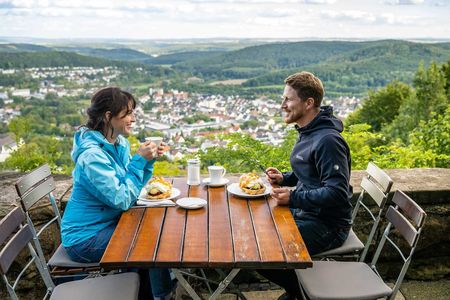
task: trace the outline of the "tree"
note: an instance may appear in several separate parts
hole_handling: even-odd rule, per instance
[[[365,123],[370,125],[372,130],[377,132],[380,131],[383,126],[392,122],[399,112],[399,108],[403,102],[411,96],[413,92],[411,88],[407,85],[398,81],[394,81],[378,91],[377,92],[369,91],[369,96],[364,102],[361,108],[350,115],[346,121],[346,125],[359,124]]]
[[[450,102],[445,90],[446,80],[444,72],[434,63],[426,70],[421,62],[414,78],[415,95],[410,95],[402,104],[399,109],[399,113],[392,123],[383,128],[383,132],[392,139],[400,138],[404,144],[408,144],[409,135],[418,125],[421,120],[428,121],[431,117],[433,112],[442,113]]]
[[[412,145],[423,151],[431,151],[439,156],[436,157],[436,166],[446,168],[450,167],[450,105],[448,105],[446,111],[442,114],[432,113],[431,118],[428,122],[422,121],[419,124],[410,135],[410,141]]]
[[[31,123],[29,118],[23,117],[16,117],[12,119],[8,125],[8,128],[10,132],[14,133],[16,143],[19,144],[19,142],[23,139],[29,134],[31,127]]]

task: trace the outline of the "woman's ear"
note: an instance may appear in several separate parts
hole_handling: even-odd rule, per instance
[[[111,118],[111,112],[109,111],[107,111],[104,116],[106,122],[109,122]]]

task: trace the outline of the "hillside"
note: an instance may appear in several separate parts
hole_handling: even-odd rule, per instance
[[[144,63],[153,64],[172,65],[185,62],[189,62],[195,60],[216,57],[226,52],[224,51],[190,51],[188,52],[182,52],[152,57],[144,61]]]
[[[29,52],[3,53],[0,57],[0,68],[6,69],[13,68],[49,67],[54,67],[69,66],[73,67],[78,66],[90,66],[94,67],[115,66],[123,66],[127,63],[114,61],[98,58],[80,55],[75,53],[52,51],[46,52]]]
[[[0,44],[0,53],[3,52],[45,52],[50,51],[53,49],[47,47],[33,44],[10,43],[12,44]]]
[[[219,78],[248,78],[266,76],[270,72],[275,72],[285,69],[299,69],[307,67],[326,71],[355,69],[362,72],[383,71],[415,71],[420,60],[427,62],[433,60],[440,62],[450,59],[449,43],[433,44],[423,44],[394,40],[390,41],[360,42],[325,41],[315,41],[292,43],[282,43],[249,47],[240,50],[227,52],[221,55],[198,59],[174,65],[177,69],[188,72],[200,77]]]
[[[102,48],[80,47],[56,47],[55,49],[59,51],[74,52],[83,55],[103,58],[112,60],[135,61],[143,61],[152,57],[142,52],[127,48],[118,48],[106,49]]]
[[[175,65],[175,68],[184,71],[191,72],[198,76],[204,76],[218,78],[248,78],[260,75],[262,73],[279,69],[283,69],[296,67],[300,67],[311,64],[317,63],[331,56],[357,49],[363,47],[365,43],[358,43],[335,41],[336,42],[314,41],[307,42],[287,43],[278,43],[249,47],[234,51],[227,52],[221,55],[210,57],[196,59],[191,61]]]

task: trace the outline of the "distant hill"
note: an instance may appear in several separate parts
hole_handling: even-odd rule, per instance
[[[314,41],[291,43],[282,43],[248,47],[240,50],[227,52],[221,55],[195,59],[177,64],[174,67],[180,70],[190,72],[199,77],[211,78],[248,78],[264,76],[271,72],[278,72],[284,69],[302,69],[306,67],[310,68],[336,70],[356,69],[360,71],[415,71],[420,60],[427,62],[433,60],[440,62],[450,59],[450,43],[430,44],[412,43],[412,42],[389,40],[391,41],[357,42],[331,41]]]
[[[225,51],[191,51],[189,52],[182,52],[164,55],[153,57],[144,61],[144,63],[153,64],[172,65],[180,63],[192,61],[198,59],[202,59],[214,57],[218,56],[221,54],[225,53]]]
[[[310,64],[297,68],[290,68],[282,70],[269,71],[262,75],[254,77],[243,84],[248,87],[267,86],[278,84],[282,84],[283,80],[289,75],[302,69],[311,71],[318,75],[322,80],[326,82],[329,89],[341,92],[354,92],[368,88],[384,86],[389,82],[393,80],[399,80],[407,82],[411,81],[413,75],[422,60],[427,65],[430,61],[443,62],[450,60],[450,43],[442,44],[426,44],[414,43],[403,41],[378,41],[373,42],[362,43],[363,47],[331,56],[317,63]]]
[[[119,48],[107,49],[101,48],[79,47],[56,47],[57,50],[62,51],[73,52],[84,55],[104,58],[113,60],[136,61],[143,61],[151,58],[152,57],[142,52],[127,48]]]
[[[329,57],[364,47],[363,43],[313,41],[308,42],[286,43],[279,43],[248,47],[243,49],[227,52],[218,56],[202,58],[197,59],[183,63],[177,64],[175,68],[192,73],[209,77],[226,78],[230,77],[235,78],[248,78],[264,74],[265,72],[282,69],[299,67],[311,64],[317,63]]]
[[[12,43],[10,44],[0,44],[0,53],[3,52],[43,52],[52,51],[52,49],[44,46],[29,44]]]
[[[0,44],[0,52],[16,53],[19,52],[46,52],[57,51],[70,52],[93,57],[98,57],[112,60],[131,61],[143,61],[152,58],[152,57],[142,52],[127,48],[111,48],[111,49],[92,47],[77,47],[47,46],[43,46],[31,44]]]
[[[0,68],[6,69],[11,68],[47,67],[70,66],[70,67],[81,66],[103,67],[106,66],[125,66],[131,64],[129,63],[116,61],[80,55],[75,53],[56,51],[49,51],[47,52],[15,52],[9,53],[5,52],[0,55]]]

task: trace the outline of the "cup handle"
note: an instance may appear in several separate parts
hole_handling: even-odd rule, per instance
[[[226,173],[226,169],[224,168],[223,170],[222,177],[224,177]]]

